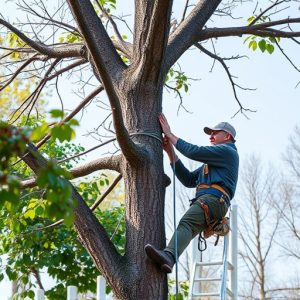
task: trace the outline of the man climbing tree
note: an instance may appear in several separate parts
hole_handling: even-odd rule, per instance
[[[230,205],[230,201],[234,195],[237,183],[238,175],[239,158],[235,144],[235,140],[236,132],[233,126],[226,122],[222,122],[211,128],[205,127],[204,132],[210,136],[210,140],[211,146],[196,146],[186,142],[173,134],[165,116],[162,113],[159,118],[162,129],[165,136],[163,145],[178,178],[186,187],[196,188],[196,196],[192,201],[192,205],[182,218],[179,223],[177,230],[173,235],[167,247],[163,250],[159,250],[154,246],[150,244],[145,246],[145,250],[149,258],[156,262],[162,270],[167,273],[171,272],[173,266],[177,259],[195,236],[205,230],[212,233],[221,223]],[[184,155],[193,160],[203,163],[202,166],[191,172],[186,169],[175,153],[173,146]]]

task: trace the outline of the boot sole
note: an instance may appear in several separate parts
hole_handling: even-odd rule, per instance
[[[161,270],[166,273],[170,273],[172,272],[172,268],[167,264],[165,260],[161,258],[161,257],[150,245],[146,245],[145,247],[145,251],[148,257],[153,261],[158,264]]]
[[[169,265],[165,264],[164,264],[160,266],[161,270],[166,273],[172,273],[172,269]]]

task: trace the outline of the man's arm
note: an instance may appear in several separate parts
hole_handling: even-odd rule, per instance
[[[227,166],[230,160],[233,155],[234,150],[229,146],[225,144],[216,145],[212,146],[199,146],[191,144],[181,139],[178,139],[176,145],[176,149],[180,152],[185,156],[193,160],[212,165],[223,167]]]

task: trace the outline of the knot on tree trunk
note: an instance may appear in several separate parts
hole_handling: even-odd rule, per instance
[[[165,187],[169,186],[171,183],[171,179],[168,177],[170,176],[168,176],[165,174],[164,173],[163,180]]]

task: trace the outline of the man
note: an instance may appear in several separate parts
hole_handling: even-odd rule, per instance
[[[164,273],[171,273],[176,257],[179,257],[194,237],[208,227],[207,220],[208,215],[211,222],[221,220],[225,215],[230,205],[230,201],[233,197],[235,192],[238,176],[239,157],[235,143],[236,132],[233,126],[226,122],[222,122],[213,127],[204,127],[204,132],[210,136],[210,140],[211,146],[198,146],[190,144],[179,138],[172,133],[166,117],[161,113],[159,119],[164,136],[163,147],[170,159],[171,165],[175,167],[175,174],[182,184],[191,188],[196,187],[196,195],[195,200],[178,224],[177,230],[177,256],[175,252],[175,232],[167,247],[163,250],[159,250],[149,243],[145,247],[145,251],[148,257],[158,265]],[[203,163],[199,168],[192,172],[186,169],[175,153],[174,147],[185,156],[193,160]],[[205,213],[204,207],[208,208],[208,212]]]

